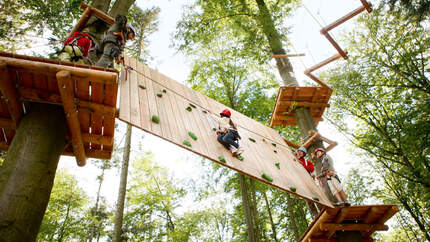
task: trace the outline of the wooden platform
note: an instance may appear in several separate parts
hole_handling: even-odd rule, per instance
[[[365,239],[365,241],[373,241],[371,235],[376,231],[381,231],[388,230],[388,226],[384,223],[399,211],[397,205],[364,205],[362,206],[340,207],[323,209],[310,225],[302,236],[300,241],[306,242],[327,241],[338,241],[337,238],[336,231],[360,231]]]
[[[270,122],[270,128],[278,125],[284,127],[287,125],[296,125],[296,121],[294,115],[294,109],[298,107],[308,107],[310,110],[316,124],[317,125],[319,121],[322,121],[322,117],[324,110],[330,106],[328,103],[332,92],[332,90],[327,88],[321,87],[281,87],[279,90],[273,113]]]
[[[236,171],[295,195],[309,199],[326,206],[332,207],[331,203],[299,162],[295,158],[291,150],[286,144],[278,132],[232,109],[232,120],[238,125],[238,129],[241,136],[240,144],[244,147],[243,161],[233,157],[229,151],[217,141],[217,136],[213,129],[217,128],[216,115],[227,107],[205,96],[138,62],[134,59],[127,58],[125,63],[134,70],[129,70],[127,75],[121,74],[119,118],[124,121],[145,131]],[[160,122],[156,123],[151,120],[153,115],[159,116]],[[270,176],[274,181],[269,181],[263,178],[263,174]],[[197,140],[190,138],[189,131],[196,135]],[[225,158],[225,162],[219,160],[220,155]],[[191,146],[184,145],[184,141],[188,141]],[[279,163],[279,170],[276,164]]]
[[[118,86],[118,74],[116,70],[97,67],[92,67],[70,63],[61,63],[55,60],[4,53],[0,52],[1,75],[0,86],[2,97],[0,103],[0,150],[7,150],[13,138],[21,117],[26,111],[29,102],[47,103],[64,106],[69,128],[71,142],[64,151],[64,155],[73,155],[78,150],[84,151],[84,155],[77,158],[78,164],[82,166],[85,162],[85,157],[93,158],[110,159],[113,148],[114,127]],[[57,80],[60,72],[64,74],[62,80]],[[67,80],[67,73],[71,75]]]

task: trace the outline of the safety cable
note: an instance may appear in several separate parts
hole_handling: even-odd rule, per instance
[[[177,95],[188,101],[194,105],[195,105],[206,111],[209,111],[208,109],[198,104],[172,89],[159,82],[155,80],[143,73],[139,71],[128,65],[124,64],[123,64],[127,73],[130,69],[130,71],[134,71],[139,74],[148,79],[169,90],[176,94]],[[272,139],[264,136],[246,128],[243,126],[238,124],[240,127],[249,132],[269,140],[273,142],[275,142],[284,147],[288,148],[290,147],[286,145]],[[211,114],[210,111],[209,114],[213,115],[215,114]],[[263,125],[266,127],[268,126]],[[281,138],[283,137],[281,136],[280,136]]]

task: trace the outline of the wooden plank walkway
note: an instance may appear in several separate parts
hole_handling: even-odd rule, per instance
[[[332,206],[322,191],[311,178],[303,167],[296,161],[292,152],[278,132],[232,109],[232,119],[238,124],[240,134],[243,138],[240,142],[245,149],[243,162],[233,157],[217,140],[216,134],[213,130],[216,126],[215,115],[227,107],[215,101],[130,58],[126,58],[124,63],[134,69],[129,69],[127,75],[121,74],[119,119],[143,130],[234,170],[288,192],[307,199],[313,200],[325,206]],[[272,183],[262,178],[263,173],[274,179]],[[159,116],[160,120],[158,124],[151,120],[153,115]],[[189,131],[197,135],[197,140],[193,140],[189,135]],[[219,156],[225,156],[226,163],[219,161]],[[191,142],[191,147],[184,145],[184,141]],[[290,187],[296,187],[296,192],[291,191]],[[280,169],[275,166],[279,161]],[[186,110],[189,106],[191,111]],[[215,113],[210,115],[209,111]],[[255,142],[249,140],[254,138]]]

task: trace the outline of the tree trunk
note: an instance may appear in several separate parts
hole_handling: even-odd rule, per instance
[[[59,106],[32,103],[30,107],[29,112],[25,114],[16,132],[16,134],[10,146],[4,163],[0,170],[0,237],[4,241],[35,241],[40,226],[48,203],[54,180],[56,171],[60,156],[64,149],[66,144],[66,139],[67,127],[63,108]]]
[[[289,194],[287,193],[286,192],[287,202],[287,208],[289,213],[290,223],[296,239],[296,241],[299,241],[300,237],[300,236],[296,222],[293,209],[293,202],[291,199]]]
[[[238,173],[242,198],[242,205],[244,209],[245,221],[246,221],[248,236],[248,241],[251,242],[255,242],[256,240],[254,235],[255,235],[254,227],[252,223],[252,215],[250,209],[250,204],[249,199],[247,186],[245,178],[246,177],[242,174]]]
[[[133,4],[136,1],[134,0],[116,0],[110,12],[109,11],[109,15],[115,18],[118,14],[127,15],[129,9]]]
[[[275,242],[279,241],[277,240],[277,236],[276,229],[273,219],[270,204],[267,197],[266,192],[263,192],[263,196],[265,200],[266,206],[268,213],[271,225],[272,231],[272,236]]]
[[[256,0],[259,9],[259,13],[258,20],[262,27],[267,39],[273,54],[284,54],[286,53],[282,46],[281,36],[276,29],[270,13],[264,1],[265,0]],[[297,108],[294,113],[297,124],[301,133],[302,137],[306,137],[309,131],[313,130],[317,131],[315,123],[308,108],[301,107],[303,108]],[[278,70],[283,81],[285,86],[298,86],[298,83],[294,76],[293,68],[288,58],[276,58]],[[314,143],[308,150],[312,152],[319,147],[324,147],[321,141]],[[336,200],[333,196],[330,191],[327,191],[327,189],[323,189],[328,198],[333,202],[336,202]],[[315,161],[317,167],[321,167],[320,160]]]
[[[58,237],[57,241],[60,242],[63,240],[64,234],[64,230],[67,224],[67,221],[69,217],[70,209],[70,204],[68,204],[67,207],[66,211],[66,215],[60,229],[59,237]]]
[[[261,235],[258,216],[257,202],[256,197],[255,184],[254,180],[250,178],[251,195],[252,201],[251,211],[255,235],[256,241],[261,241]]]
[[[310,200],[306,199],[306,202],[308,207],[311,214],[314,218],[318,215],[318,211],[314,203]]]
[[[127,128],[125,146],[123,157],[123,162],[121,172],[120,184],[117,203],[115,214],[115,221],[113,235],[113,242],[119,242],[121,237],[122,231],[123,214],[124,208],[126,190],[127,182],[128,171],[129,161],[131,142],[132,126],[129,124],[127,124]]]
[[[96,202],[93,213],[92,215],[95,216],[96,220],[97,221],[93,222],[91,229],[89,241],[91,242],[92,240],[95,236],[95,230],[97,225],[98,228],[98,223],[100,222],[98,219],[98,211],[100,196],[101,188],[104,178],[104,173],[106,168],[104,164],[102,167],[102,172],[100,176],[98,189],[97,193]]]

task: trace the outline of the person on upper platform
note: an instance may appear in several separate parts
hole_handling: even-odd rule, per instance
[[[313,178],[315,177],[314,166],[314,164],[309,160],[308,160],[305,158],[307,151],[305,147],[299,147],[296,153],[296,157],[301,164]]]
[[[91,64],[88,58],[87,60],[89,50],[95,46],[93,37],[89,33],[83,32],[74,32],[71,36],[66,39],[63,45],[63,47],[59,54],[58,58],[62,61],[67,62],[74,62],[80,64]]]
[[[122,60],[122,53],[124,49],[126,41],[135,38],[136,31],[133,26],[127,24],[127,18],[123,15],[117,15],[115,19],[115,23],[109,28],[100,44],[97,48],[98,53],[102,53],[102,55],[95,65],[107,68],[113,68],[114,64],[113,65],[114,60],[118,65]]]
[[[233,156],[237,156],[241,154],[244,150],[240,146],[238,142],[241,138],[238,132],[236,124],[231,120],[231,114],[230,110],[226,109],[220,113],[220,117],[216,116],[216,121],[218,125],[217,134],[217,140],[229,150],[233,155]],[[212,114],[210,118],[213,118]],[[213,113],[209,111],[211,114]]]

